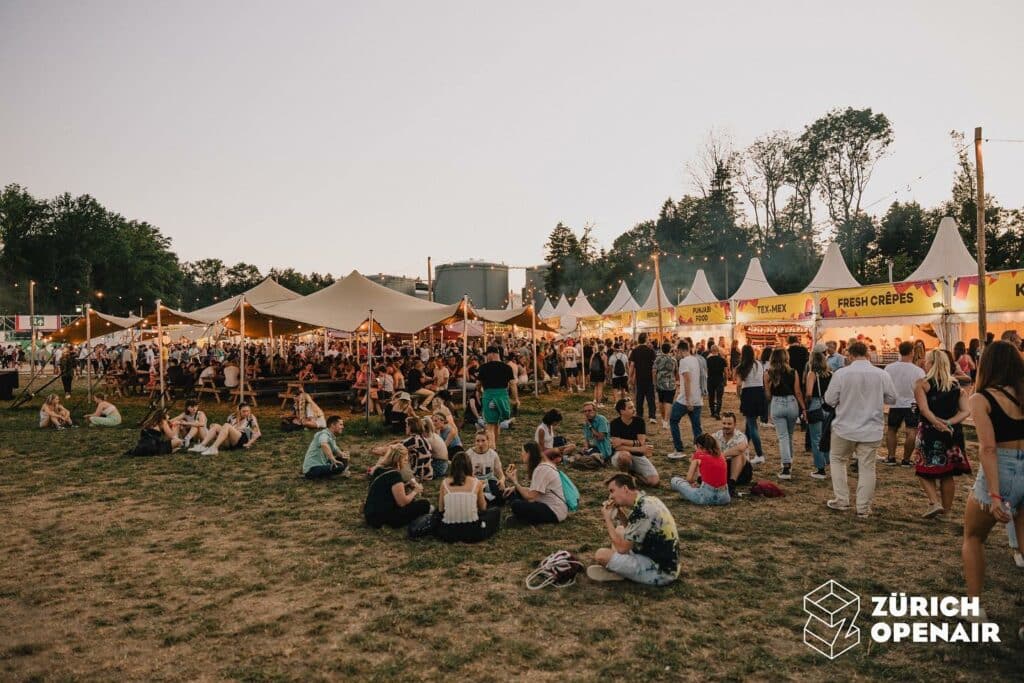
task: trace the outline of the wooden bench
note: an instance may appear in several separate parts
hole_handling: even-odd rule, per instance
[[[197,402],[200,403],[204,394],[212,394],[218,404],[221,404],[220,390],[211,379],[201,379],[195,389]]]

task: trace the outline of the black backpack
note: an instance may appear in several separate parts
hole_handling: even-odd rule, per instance
[[[626,368],[625,364],[622,359],[621,355],[616,357],[614,368],[614,376],[621,377],[626,375]]]
[[[140,433],[139,440],[135,447],[127,451],[125,455],[132,456],[141,456],[139,457],[167,454],[171,453],[171,445],[169,441],[163,439],[161,434],[150,429],[143,429]]]
[[[601,357],[599,353],[594,353],[591,359],[590,368],[591,372],[598,373],[602,371],[603,367],[601,361]]]

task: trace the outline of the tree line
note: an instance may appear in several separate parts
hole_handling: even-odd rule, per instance
[[[99,310],[117,315],[151,311],[157,297],[170,306],[190,311],[240,293],[259,283],[268,274],[282,285],[302,294],[308,294],[334,282],[332,274],[304,274],[291,269],[272,269],[265,275],[254,265],[241,262],[230,266],[219,259],[205,259],[183,263],[171,249],[171,240],[149,222],[128,219],[104,207],[90,195],[73,196],[66,193],[50,199],[38,199],[19,184],[9,184],[0,195],[0,307],[0,313],[27,313],[27,288],[30,280],[36,281],[36,310],[45,313],[71,313],[78,304],[91,303]]]
[[[963,135],[954,131],[950,136],[958,167],[948,200],[928,209],[915,202],[892,202],[881,216],[871,214],[863,199],[877,162],[889,152],[895,137],[887,116],[866,109],[832,109],[796,134],[785,131],[769,131],[742,150],[735,150],[727,137],[712,131],[687,170],[696,192],[665,200],[655,218],[644,220],[615,238],[607,250],[597,243],[590,224],[578,233],[560,221],[551,232],[546,245],[546,293],[554,302],[563,292],[571,298],[581,287],[597,310],[604,310],[624,280],[637,298],[645,296],[653,282],[652,253],[659,251],[662,279],[669,301],[685,293],[698,269],[703,268],[716,295],[726,299],[738,288],[751,257],[760,257],[766,276],[779,294],[803,290],[817,272],[826,242],[835,239],[853,275],[863,284],[888,281],[890,264],[894,281],[906,278],[923,261],[942,216],[955,216],[968,249],[976,256],[976,174]],[[992,195],[986,195],[986,263],[990,270],[1017,268],[1024,264],[1024,209],[1004,209]]]

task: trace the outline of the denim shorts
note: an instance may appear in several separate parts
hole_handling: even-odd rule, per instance
[[[631,462],[630,471],[642,478],[647,479],[658,476],[657,470],[653,463],[645,456],[631,454]],[[611,463],[614,467],[618,467],[619,458],[617,452],[611,459]]]
[[[677,577],[661,572],[653,560],[645,556],[632,552],[626,554],[615,552],[606,565],[608,570],[620,575],[629,580],[642,584],[656,586],[665,585],[674,581]]]
[[[1019,508],[1024,500],[1024,450],[998,448],[997,453],[999,484],[999,494],[1012,510]],[[979,465],[977,478],[973,490],[974,497],[982,505],[990,505],[992,501],[989,495],[989,487],[983,468]]]

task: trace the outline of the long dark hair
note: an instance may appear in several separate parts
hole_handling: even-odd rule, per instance
[[[458,450],[452,457],[449,472],[449,476],[454,486],[462,486],[468,478],[472,476],[472,466],[466,453],[462,450]]]
[[[755,360],[753,347],[746,343],[741,350],[741,359],[739,364],[737,367],[737,372],[740,379],[745,381],[750,372],[754,366]]]
[[[1024,362],[1019,351],[1013,344],[1003,341],[995,341],[985,346],[984,350],[979,360],[976,381],[976,391],[981,391],[990,387],[995,388],[1012,387],[1017,404],[1024,402]]]
[[[528,457],[527,467],[528,471],[528,475],[532,477],[533,473],[537,466],[543,462],[543,457],[539,445],[535,442],[528,442],[523,444],[523,450],[527,453]]]
[[[774,348],[771,353],[768,373],[768,377],[770,385],[773,389],[780,386],[783,377],[789,376],[792,371],[788,363],[788,354],[786,350],[782,348]]]

